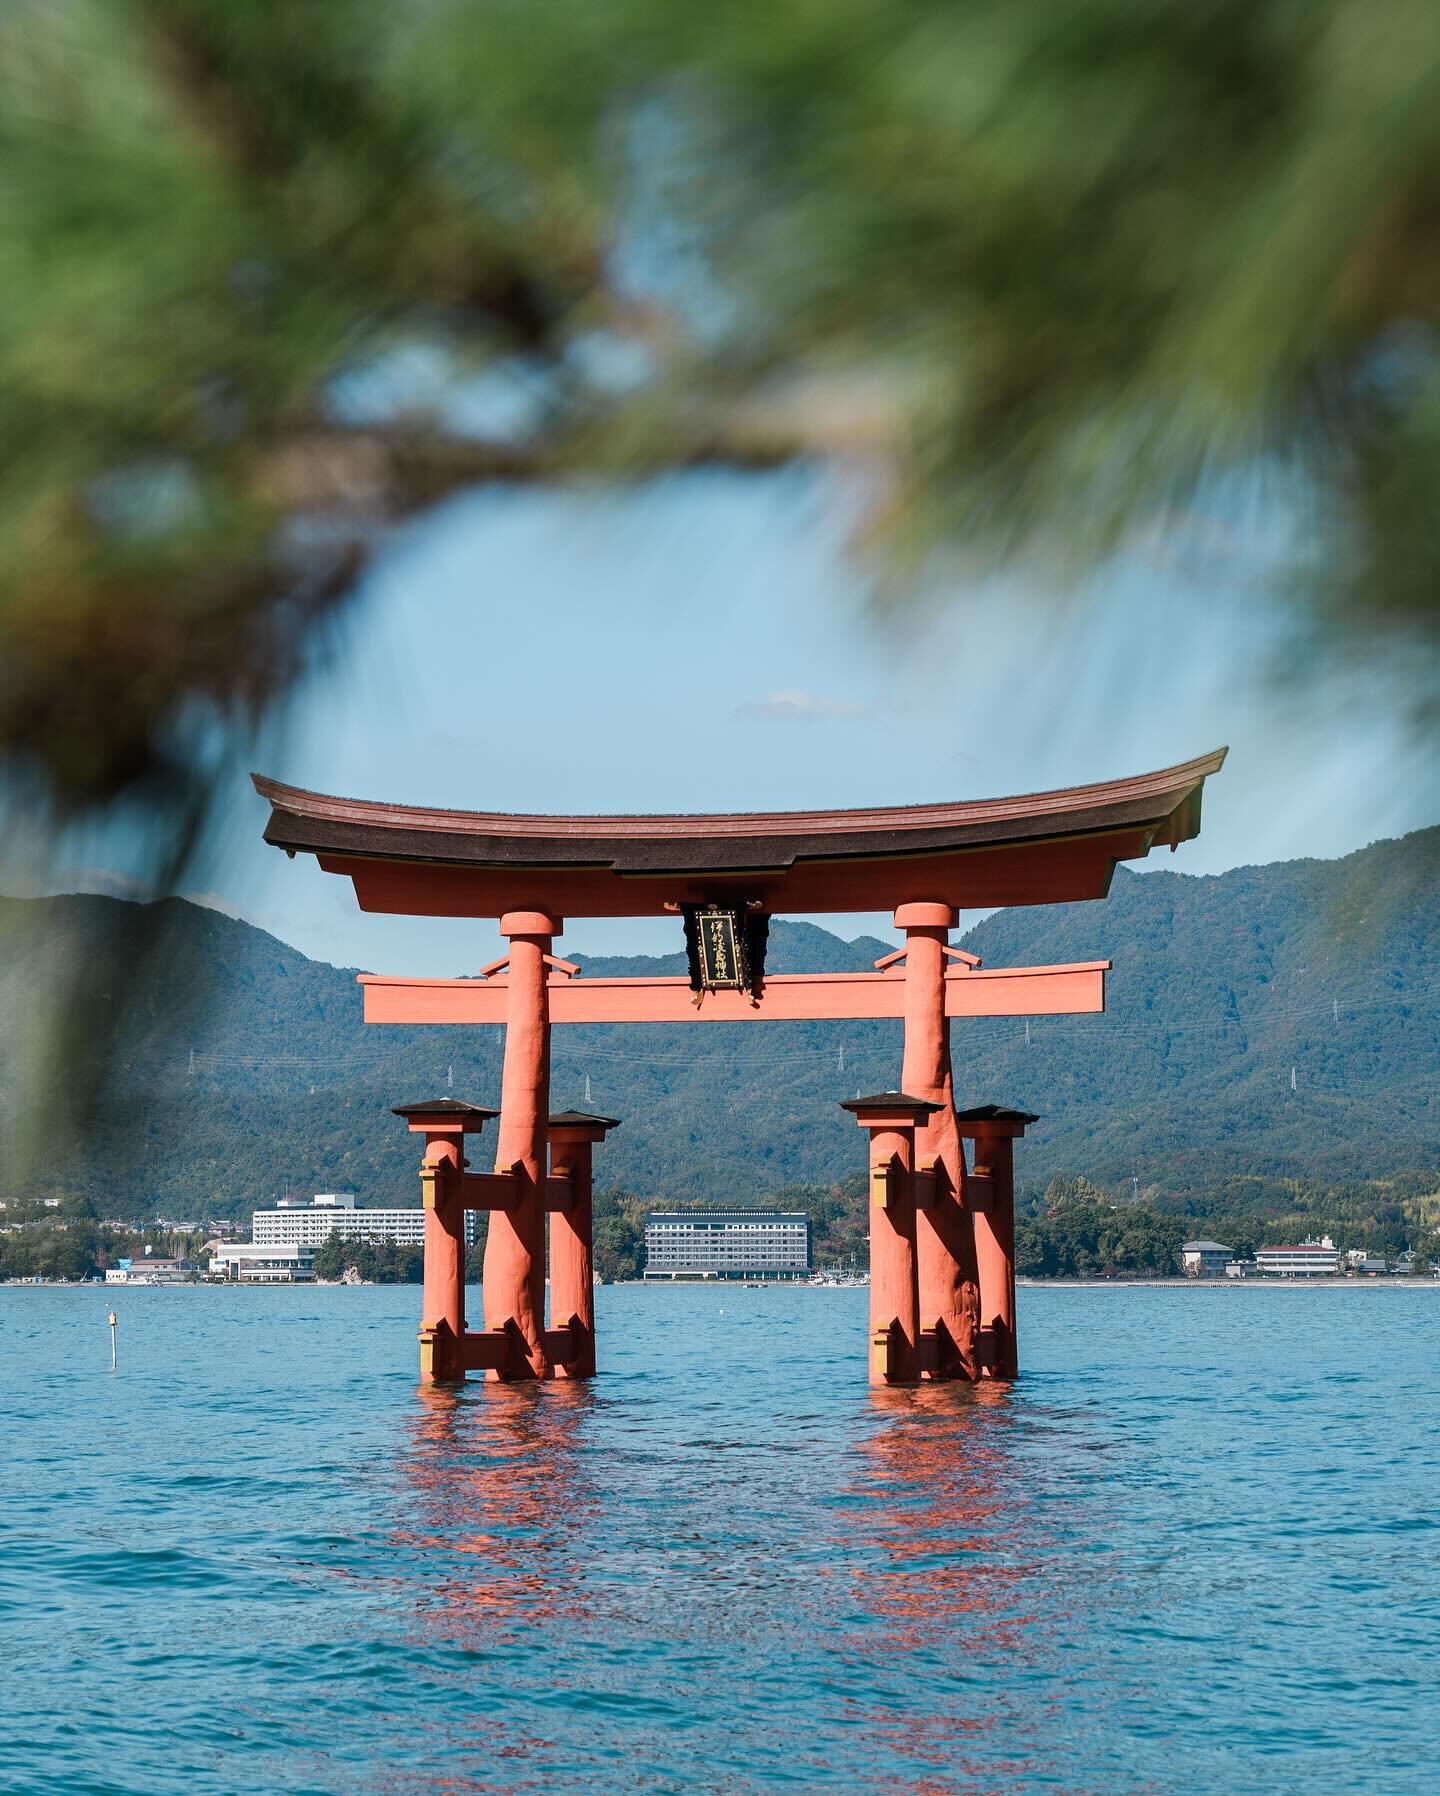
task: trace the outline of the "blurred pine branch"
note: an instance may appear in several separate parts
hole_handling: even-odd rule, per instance
[[[818,454],[866,469],[867,540],[902,566],[947,543],[995,565],[1030,553],[1092,563],[1137,529],[1181,527],[1217,481],[1269,482],[1292,525],[1295,582],[1320,642],[1404,662],[1430,695],[1440,626],[1440,8],[1413,0],[1028,0],[767,0],[411,4],[358,0],[11,0],[0,27],[0,756],[63,807],[145,793],[194,813],[189,718],[250,720],[296,675],[315,625],[345,596],[387,523],[477,481],[629,476],[708,461],[764,466]],[[417,350],[439,377],[413,378]]]

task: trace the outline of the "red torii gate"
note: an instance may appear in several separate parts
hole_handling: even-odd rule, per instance
[[[1198,835],[1203,781],[1222,764],[1226,751],[1133,779],[1016,798],[867,810],[690,816],[552,817],[447,811],[326,797],[254,777],[272,808],[265,839],[350,879],[364,911],[497,918],[510,952],[471,980],[360,976],[367,1023],[504,1025],[505,1042],[500,1111],[444,1098],[397,1108],[426,1143],[421,1173],[426,1222],[421,1378],[445,1381],[478,1369],[497,1379],[588,1376],[595,1368],[590,1226],[591,1152],[616,1119],[548,1111],[552,1024],[894,1018],[905,1024],[901,1089],[847,1104],[871,1135],[871,1382],[1012,1376],[1016,1370],[1011,1143],[1034,1117],[993,1106],[956,1110],[949,1052],[950,1018],[1101,1012],[1107,963],[989,970],[947,943],[959,909],[1103,898],[1118,863]],[[565,916],[629,916],[685,912],[692,978],[591,979],[551,952]],[[763,936],[770,914],[891,910],[906,943],[867,973],[764,975]],[[464,1310],[464,1213],[490,1211],[483,1279],[484,1331],[468,1330]],[[494,1172],[468,1171],[463,1139],[499,1114]],[[550,1217],[551,1326],[545,1326],[546,1216]],[[962,1141],[976,1142],[968,1171]]]

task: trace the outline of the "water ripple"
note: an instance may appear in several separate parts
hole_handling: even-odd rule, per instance
[[[1432,1419],[1440,1292],[1229,1292],[1221,1329],[1209,1293],[1160,1289],[1022,1292],[1026,1378],[1015,1388],[866,1391],[863,1292],[602,1291],[603,1377],[591,1388],[416,1390],[413,1290],[108,1292],[0,1290],[0,1624],[5,1642],[0,1790],[199,1796],[244,1790],[366,1793],[775,1788],[1219,1796],[1246,1789],[1427,1794],[1436,1784],[1421,1717],[1440,1676],[1440,1574],[1432,1547],[1440,1447]],[[121,1310],[120,1372],[109,1375],[106,1310]]]

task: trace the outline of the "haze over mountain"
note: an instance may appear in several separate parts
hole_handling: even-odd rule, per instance
[[[1440,1166],[1440,832],[1433,828],[1335,860],[1279,863],[1209,877],[1118,871],[1109,902],[1006,911],[984,920],[963,941],[989,965],[1113,958],[1106,1016],[1060,1020],[955,1023],[956,1089],[965,1103],[1001,1101],[1041,1113],[1018,1160],[1022,1184],[1074,1172],[1121,1193],[1202,1193],[1239,1174],[1346,1181]],[[164,902],[158,952],[144,958],[121,988],[94,992],[97,1019],[123,1004],[111,1080],[78,1138],[45,1127],[55,1094],[35,1081],[28,1024],[63,971],[96,964],[134,910],[117,899],[79,896],[0,902],[0,1119],[10,1192],[86,1192],[105,1216],[244,1214],[282,1190],[354,1189],[362,1202],[416,1200],[414,1144],[389,1106],[443,1090],[493,1103],[501,1085],[498,1029],[365,1029],[353,971],[316,963],[253,926],[176,899]],[[585,1105],[625,1119],[597,1161],[597,1177],[652,1197],[750,1202],[787,1183],[843,1181],[860,1165],[860,1137],[837,1101],[899,1080],[899,1023],[765,1023],[558,1029],[554,1057],[555,1106]],[[892,944],[776,920],[771,937],[771,971],[864,969]],[[681,953],[665,958],[577,958],[593,973],[683,972]],[[58,1073],[71,1095],[97,1085],[96,1051],[77,1043]]]

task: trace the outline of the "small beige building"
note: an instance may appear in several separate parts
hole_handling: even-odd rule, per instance
[[[1227,1245],[1208,1240],[1197,1240],[1184,1243],[1181,1249],[1182,1268],[1186,1276],[1195,1277],[1223,1276],[1234,1257],[1234,1250]]]

